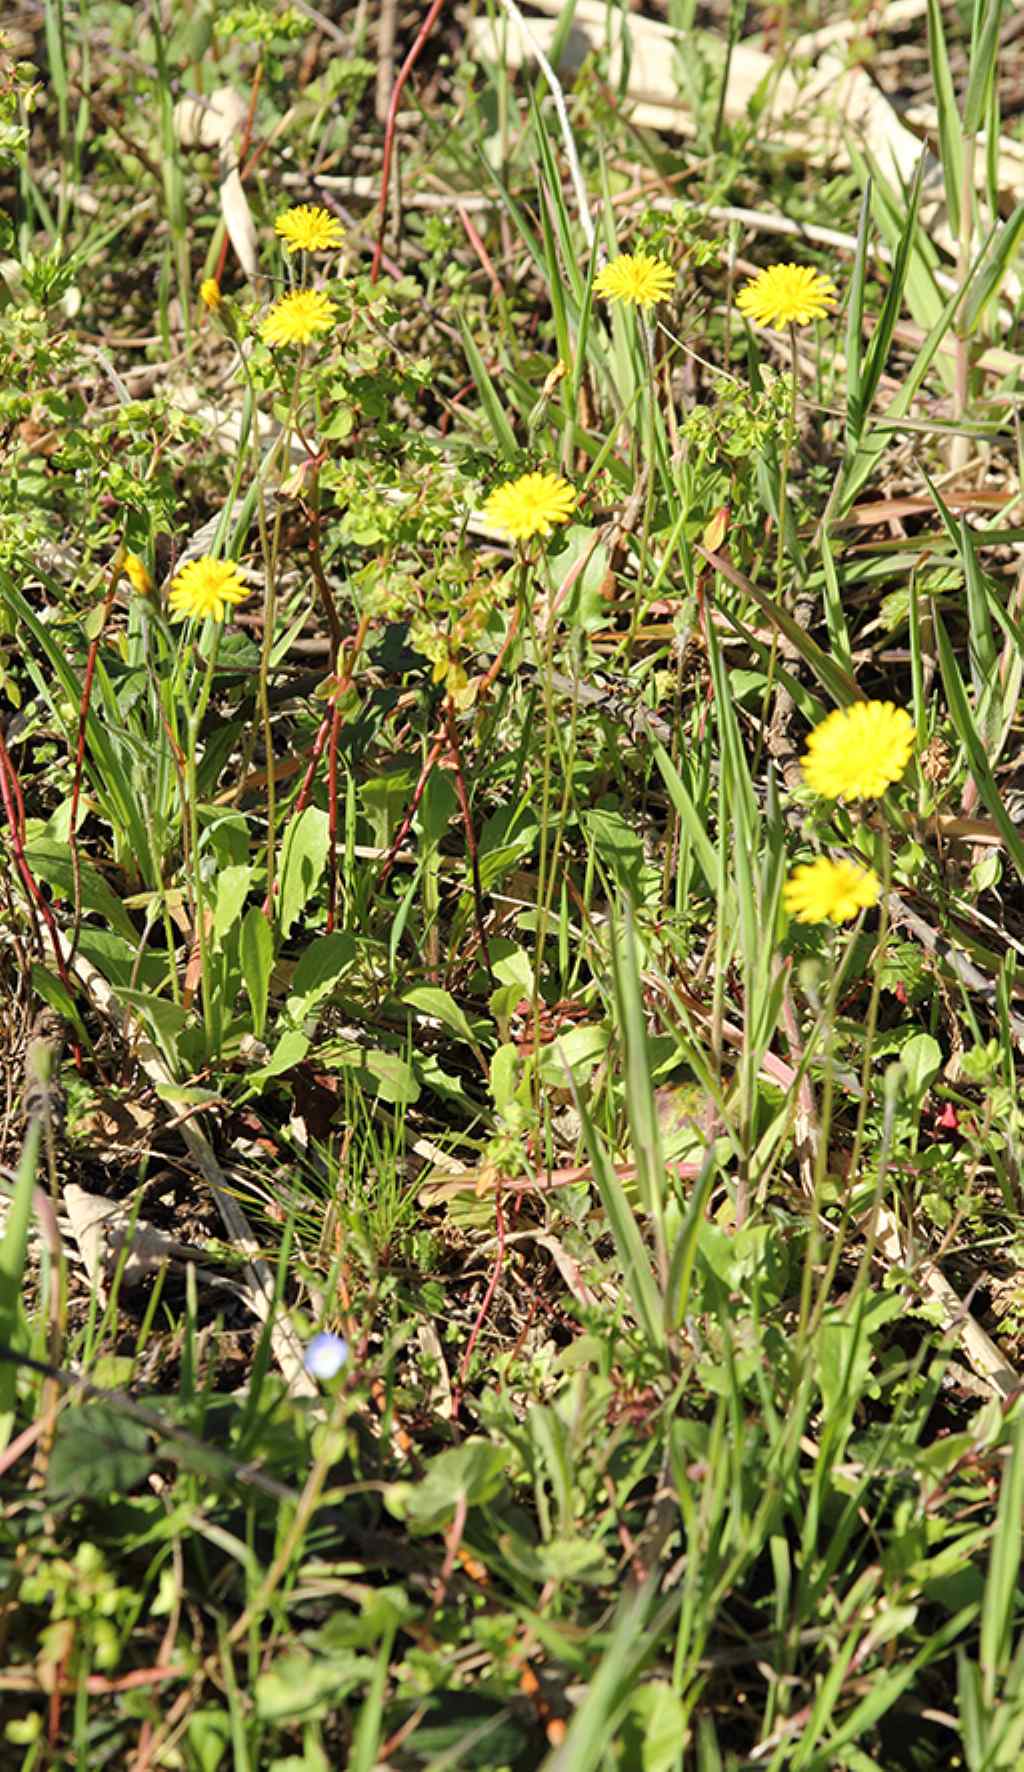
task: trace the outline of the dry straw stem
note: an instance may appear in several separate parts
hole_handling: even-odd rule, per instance
[[[996,1397],[1004,1402],[1023,1388],[1021,1379],[994,1341],[972,1316],[953,1288],[933,1263],[924,1264],[919,1282],[923,1291],[940,1302],[944,1328],[957,1336],[974,1371]],[[905,1249],[896,1218],[887,1208],[879,1208],[876,1224],[876,1251],[892,1267],[913,1269],[913,1259]]]
[[[241,1272],[240,1292],[249,1308],[261,1323],[270,1323],[270,1339],[273,1352],[292,1396],[319,1396],[318,1386],[305,1370],[302,1345],[287,1316],[274,1310],[274,1277],[269,1265],[254,1254],[259,1245],[247,1218],[234,1197],[207,1138],[193,1118],[179,1122],[179,1130],[189,1152],[211,1190],[231,1244],[248,1255]],[[119,1027],[125,1039],[137,1051],[142,1070],[157,1087],[171,1085],[174,1081],[163,1059],[129,1011],[121,1006],[106,980],[79,953],[70,967],[96,1011]],[[58,931],[62,960],[70,957],[70,948]]]
[[[179,100],[174,112],[174,124],[182,148],[201,147],[216,149],[220,170],[219,200],[225,227],[237,257],[247,277],[255,276],[258,262],[257,233],[238,170],[238,145],[248,117],[248,107],[232,87],[217,88],[208,98],[201,99],[190,95]]]

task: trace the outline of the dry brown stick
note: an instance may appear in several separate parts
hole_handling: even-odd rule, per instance
[[[375,114],[379,124],[386,124],[394,74],[394,55],[397,15],[397,0],[382,0],[377,37],[377,68],[375,88]]]

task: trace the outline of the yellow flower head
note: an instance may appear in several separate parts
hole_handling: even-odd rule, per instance
[[[260,327],[260,337],[270,346],[307,343],[317,335],[329,331],[336,317],[336,306],[323,291],[299,290],[283,297],[272,306]]]
[[[855,918],[861,910],[869,908],[877,902],[881,891],[880,881],[873,870],[859,867],[844,859],[835,862],[822,856],[812,863],[799,866],[793,870],[783,890],[783,901],[786,909],[798,922],[815,923],[830,921],[836,924]]]
[[[483,508],[486,520],[515,540],[526,540],[536,535],[548,536],[554,526],[568,521],[576,505],[576,492],[566,481],[552,473],[532,472],[496,488],[489,496]]]
[[[187,563],[176,575],[172,582],[169,603],[175,619],[212,617],[221,622],[228,608],[241,602],[249,593],[236,563],[217,559],[207,555]]]
[[[343,243],[344,233],[340,222],[324,208],[311,205],[301,205],[289,209],[275,219],[275,231],[284,241],[286,250],[290,255],[301,250],[316,252],[338,247]]]
[[[220,286],[216,278],[210,277],[203,280],[199,289],[200,300],[209,311],[214,312],[220,307],[222,298]]]
[[[675,274],[669,265],[642,250],[636,254],[619,254],[606,265],[595,278],[593,287],[596,294],[609,300],[646,308],[664,299],[672,290],[675,280]]]
[[[836,286],[830,278],[808,267],[796,264],[780,264],[765,269],[746,284],[737,296],[737,308],[755,324],[783,331],[790,325],[805,325],[814,320],[826,317],[836,300]]]
[[[123,563],[124,572],[136,594],[145,596],[151,594],[154,588],[152,579],[143,561],[136,554],[128,553],[125,557]]]
[[[915,729],[908,714],[890,702],[860,701],[832,713],[811,732],[802,761],[804,780],[813,791],[827,798],[863,799],[876,797],[901,777],[913,752]]]

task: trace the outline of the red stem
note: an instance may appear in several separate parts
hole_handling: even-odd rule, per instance
[[[426,759],[406,813],[384,860],[377,881],[378,888],[386,881],[409,831],[429,779],[445,744],[445,734],[443,730],[435,741]]]
[[[433,0],[414,42],[396,78],[389,101],[383,149],[378,229],[371,269],[371,284],[378,280],[383,250],[383,238],[387,215],[388,193],[399,103],[402,92],[434,24],[443,7],[444,0]]]
[[[0,791],[11,835],[11,843],[17,868],[25,886],[31,904],[38,906],[49,931],[55,959],[62,981],[71,996],[75,997],[76,991],[61,951],[60,939],[50,905],[42,894],[28,865],[23,846],[22,823],[24,816],[23,801],[17,775],[3,739],[0,734]],[[38,924],[33,921],[33,932],[37,943],[42,947]]]

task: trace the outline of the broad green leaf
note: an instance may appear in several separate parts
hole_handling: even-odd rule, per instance
[[[189,1012],[182,1005],[140,990],[118,986],[116,993],[120,1001],[131,1007],[144,1019],[161,1049],[169,1060],[174,1057],[178,1039],[189,1020]]]
[[[238,920],[245,902],[254,872],[253,866],[235,864],[220,869],[215,877],[212,928],[214,942],[219,945]]]
[[[241,926],[239,944],[239,957],[243,980],[253,1013],[253,1030],[256,1038],[261,1038],[265,1027],[274,947],[272,930],[260,907],[253,905],[247,912]]]
[[[116,1406],[100,1401],[92,1401],[63,1410],[58,1419],[57,1435],[47,1470],[47,1492],[51,1497],[104,1503],[122,1498],[146,1479],[155,1461],[146,1429],[117,1410]]]
[[[304,1059],[310,1048],[310,1041],[300,1030],[290,1029],[281,1035],[267,1063],[258,1069],[248,1073],[248,1083],[258,1086],[276,1076],[288,1071]]]
[[[609,1030],[604,1025],[577,1025],[560,1034],[556,1041],[543,1047],[539,1056],[538,1068],[542,1080],[554,1088],[565,1087],[567,1070],[578,1084],[583,1085],[588,1081],[595,1067],[606,1055],[610,1040]]]
[[[282,1723],[290,1726],[326,1717],[350,1692],[362,1689],[373,1672],[373,1661],[350,1650],[340,1649],[318,1654],[304,1648],[295,1648],[274,1660],[266,1671],[257,1676],[254,1688],[255,1711],[261,1721]]]
[[[286,1007],[287,1016],[295,1023],[303,1020],[353,964],[357,954],[357,946],[353,937],[344,931],[335,931],[316,938],[303,952],[291,980]]]
[[[407,991],[402,999],[405,1004],[432,1018],[436,1019],[471,1045],[476,1044],[476,1036],[466,1016],[449,992],[438,987],[424,986]]]
[[[428,1462],[426,1474],[418,1483],[394,1483],[384,1491],[385,1504],[394,1517],[407,1522],[412,1532],[418,1534],[438,1532],[449,1525],[460,1502],[470,1508],[492,1502],[505,1487],[508,1449],[474,1436],[456,1447],[438,1454]]]
[[[902,1048],[900,1055],[900,1062],[906,1076],[908,1092],[914,1105],[918,1107],[942,1063],[942,1049],[932,1035],[920,1033],[908,1040]]]
[[[93,913],[137,950],[139,942],[139,932],[127,911],[96,868],[85,857],[80,857],[81,902],[85,911]],[[40,837],[25,847],[26,860],[33,875],[53,888],[69,907],[74,901],[74,876],[72,862],[68,847]]]
[[[310,805],[289,823],[282,848],[280,871],[278,908],[278,926],[281,938],[286,939],[294,923],[316,891],[325,867],[329,844],[329,829],[327,813]]]

